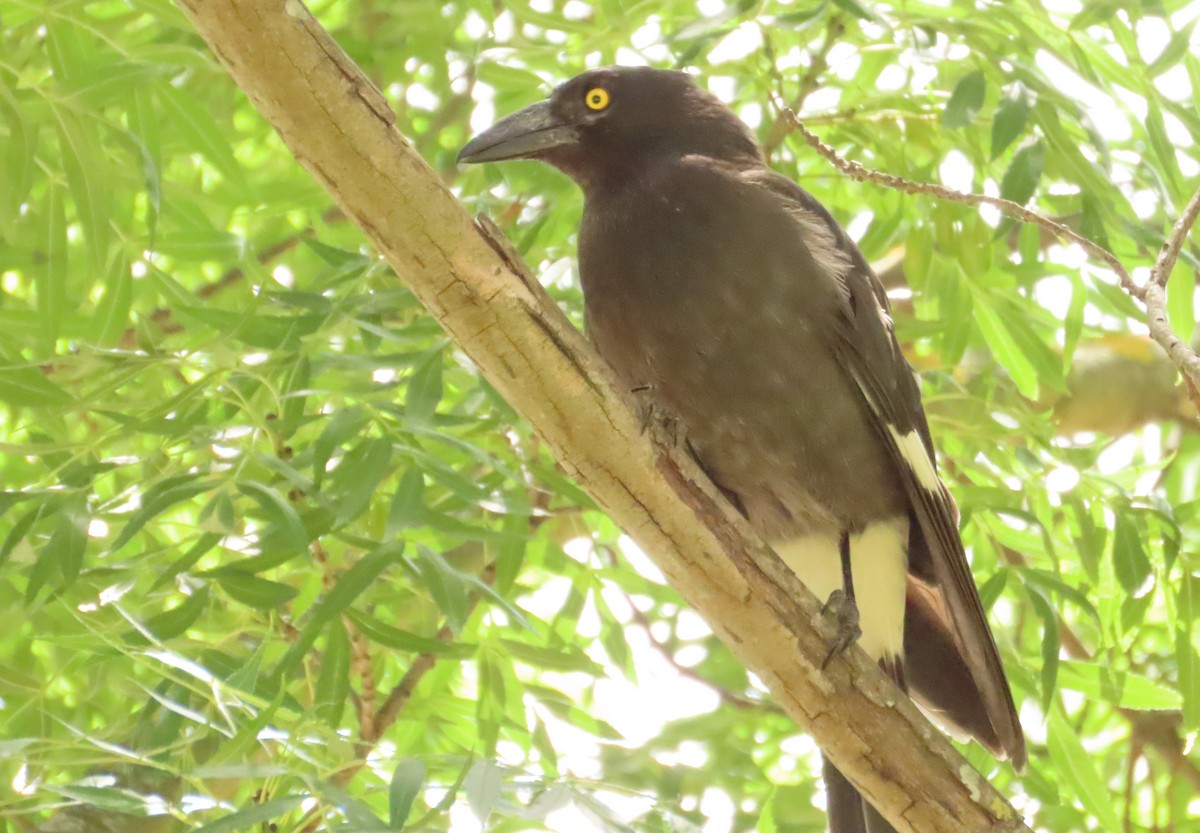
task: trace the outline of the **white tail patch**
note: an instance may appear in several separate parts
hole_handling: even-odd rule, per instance
[[[909,522],[905,516],[869,524],[862,533],[850,537],[852,576],[862,632],[859,644],[873,659],[902,656],[907,575]],[[835,590],[842,588],[842,569],[837,537],[823,535],[808,535],[773,545],[774,550],[813,594],[823,601]]]
[[[919,433],[915,429],[906,434],[902,435],[890,424],[888,430],[909,467],[914,473],[921,486],[934,493],[939,493],[941,489],[941,483],[933,464]]]

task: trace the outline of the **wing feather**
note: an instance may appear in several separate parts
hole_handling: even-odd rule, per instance
[[[840,265],[830,272],[841,283],[842,317],[832,324],[831,342],[838,361],[856,383],[876,421],[877,428],[900,471],[915,520],[930,556],[932,575],[922,577],[932,581],[943,596],[951,618],[956,644],[979,690],[985,709],[1004,750],[1017,768],[1025,764],[1025,743],[999,654],[984,613],[960,537],[956,504],[937,474],[932,441],[920,397],[919,383],[896,340],[885,290],[859,250],[819,202],[792,181],[772,173],[763,173],[759,182],[786,201],[789,208],[802,217],[813,245],[835,245],[838,253],[824,252],[813,260]]]

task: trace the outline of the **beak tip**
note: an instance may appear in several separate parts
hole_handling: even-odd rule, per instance
[[[476,149],[474,139],[462,147],[456,156],[455,163],[461,165],[468,164],[473,164],[475,161]]]

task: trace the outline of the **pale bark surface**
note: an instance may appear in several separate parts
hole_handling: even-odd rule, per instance
[[[182,7],[230,73],[297,156],[368,236],[403,280],[492,383],[544,438],[563,465],[640,545],[743,663],[763,680],[777,701],[902,832],[937,833],[1028,830],[1015,812],[857,649],[821,672],[828,628],[820,622],[818,603],[749,531],[689,460],[644,435],[628,398],[615,391],[607,369],[498,234],[480,228],[395,128],[388,104],[297,0],[179,0]]]

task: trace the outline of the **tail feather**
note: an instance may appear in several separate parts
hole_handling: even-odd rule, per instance
[[[843,774],[825,757],[823,764],[823,777],[826,789],[830,833],[896,833],[895,829],[871,806]]]

